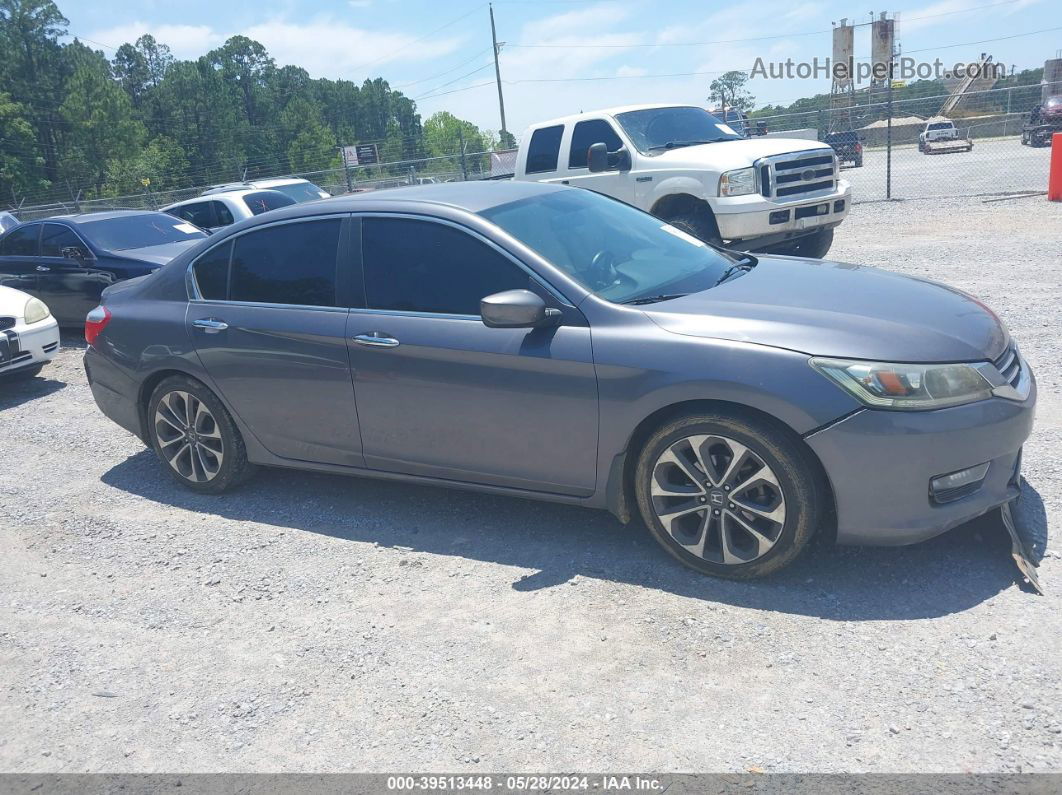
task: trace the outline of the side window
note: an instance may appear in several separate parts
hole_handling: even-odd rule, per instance
[[[367,307],[374,309],[468,315],[479,315],[481,298],[500,291],[530,287],[530,276],[511,261],[490,247],[466,233],[444,224],[401,218],[366,217],[362,223],[364,275]]]
[[[611,124],[603,119],[582,121],[576,124],[573,131],[568,164],[569,168],[586,168],[588,164],[588,148],[595,143],[605,143],[609,152],[614,152],[620,149],[622,143]]]
[[[170,213],[202,228],[209,228],[217,226],[212,210],[212,206],[215,202],[207,201],[185,205],[171,210]]]
[[[202,298],[210,300],[226,300],[228,293],[228,285],[230,256],[232,249],[231,241],[215,248],[203,255],[193,266],[193,271],[197,287]]]
[[[40,224],[35,224],[15,229],[7,234],[0,243],[0,256],[36,256],[38,249],[38,236],[40,232]]]
[[[525,169],[525,173],[539,173],[553,171],[557,168],[560,145],[564,128],[562,124],[550,127],[537,129],[531,136]]]
[[[225,226],[233,224],[235,221],[228,207],[223,202],[215,201],[213,209],[215,216],[215,226]]]
[[[242,200],[254,216],[265,212],[285,206],[293,205],[297,202],[292,198],[277,191],[266,191],[247,194],[243,196]]]
[[[57,224],[44,224],[41,240],[41,256],[50,257],[64,257],[63,249],[77,249],[86,254],[85,246],[75,233],[67,227]]]
[[[232,263],[230,286],[230,300],[237,301],[319,306],[334,306],[336,302],[337,257],[341,225],[341,219],[328,219],[284,224],[245,234],[236,239]]]

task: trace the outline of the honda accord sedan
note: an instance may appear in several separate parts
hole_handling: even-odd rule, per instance
[[[637,514],[668,553],[701,572],[736,578],[763,576],[789,564],[817,531],[851,544],[906,544],[929,538],[1017,497],[1022,444],[1031,431],[1036,393],[1032,373],[1000,319],[978,299],[950,287],[857,265],[723,252],[634,208],[592,192],[544,184],[480,182],[417,187],[288,207],[225,229],[146,277],[111,286],[87,319],[85,364],[95,401],[106,415],[153,447],[165,471],[192,490],[217,494],[245,481],[259,464],[443,485],[608,509],[624,522]]]
[[[103,289],[117,282],[152,272],[191,245],[207,237],[204,231],[185,221],[160,212],[120,210],[57,217],[25,223],[0,236],[0,285],[24,291],[46,302],[59,325],[81,327],[87,312],[98,304]]]

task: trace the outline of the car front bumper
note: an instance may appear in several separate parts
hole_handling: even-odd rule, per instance
[[[726,241],[745,240],[769,236],[792,237],[824,227],[828,228],[840,224],[848,214],[851,204],[851,188],[847,180],[839,180],[837,190],[797,201],[778,201],[768,199],[759,194],[734,197],[717,197],[710,202],[721,237]],[[785,214],[786,220],[779,220]]]
[[[997,397],[961,406],[928,411],[894,411],[863,409],[805,438],[827,472],[835,497],[838,543],[864,545],[905,545],[925,540],[975,518],[1019,496],[1020,490],[1019,470],[1021,450],[1032,429],[1037,387],[1029,369],[1030,390],[1026,399],[1020,402]],[[988,462],[990,467],[978,489],[951,502],[939,504],[930,496],[931,479]]]
[[[17,325],[5,332],[0,332],[9,338],[4,353],[0,353],[0,375],[6,375],[41,365],[53,359],[59,348],[60,338],[58,325],[53,316],[36,323]]]

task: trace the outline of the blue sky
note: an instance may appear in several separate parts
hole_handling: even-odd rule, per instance
[[[603,106],[644,102],[705,103],[708,82],[726,69],[750,69],[756,58],[799,61],[829,56],[831,22],[845,18],[866,23],[871,13],[860,4],[830,0],[736,0],[728,3],[685,0],[500,0],[494,4],[499,40],[504,42],[501,64],[509,129],[518,135],[530,122]],[[198,56],[238,33],[263,42],[279,64],[298,64],[314,76],[360,80],[380,75],[415,100],[424,117],[445,109],[488,129],[500,127],[490,45],[487,3],[470,0],[274,0],[268,3],[234,0],[57,0],[74,33],[113,56],[113,48],[148,31],[184,59]],[[895,0],[885,10],[899,13],[899,40],[903,50],[928,61],[938,56],[947,64],[974,59],[987,50],[1000,62],[1020,68],[1037,67],[1062,48],[1062,14],[1057,0]],[[749,85],[759,105],[783,103],[830,88],[826,79],[778,81],[756,80]],[[856,57],[869,55],[869,26],[856,30]],[[1048,28],[1059,30],[988,42]]]

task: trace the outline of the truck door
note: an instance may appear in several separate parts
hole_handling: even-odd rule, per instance
[[[615,167],[602,172],[591,173],[588,168],[588,150],[592,144],[604,143],[611,155],[625,145],[609,120],[601,119],[590,119],[577,122],[568,137],[564,163],[562,183],[593,190],[631,204],[635,204],[635,176],[630,170],[622,171]]]

